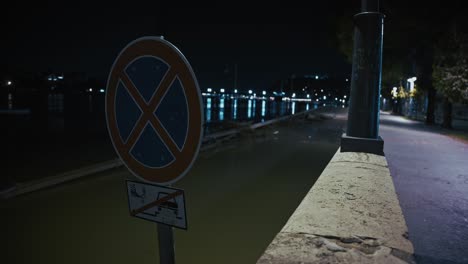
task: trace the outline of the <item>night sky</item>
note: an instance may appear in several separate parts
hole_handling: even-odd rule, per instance
[[[228,86],[232,83],[233,65],[238,63],[239,87],[245,89],[269,89],[275,80],[285,79],[292,75],[315,74],[323,74],[343,76],[349,74],[351,67],[337,50],[335,42],[335,30],[332,23],[344,8],[338,1],[327,3],[312,3],[307,7],[287,1],[272,1],[263,5],[251,6],[234,2],[219,1],[211,4],[190,5],[180,2],[169,4],[159,1],[148,3],[131,1],[109,4],[103,4],[94,2],[52,2],[36,4],[9,4],[3,12],[2,21],[3,46],[1,50],[2,66],[10,70],[17,69],[33,72],[52,70],[58,72],[78,71],[85,72],[90,76],[105,80],[116,56],[125,45],[136,38],[149,35],[164,35],[166,39],[176,45],[190,61],[202,88]],[[360,1],[348,1],[348,7],[359,9]]]

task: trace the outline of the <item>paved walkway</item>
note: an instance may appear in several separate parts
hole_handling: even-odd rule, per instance
[[[385,142],[385,152],[396,189],[409,230],[409,237],[415,248],[416,259],[418,263],[468,263],[468,144],[453,139],[441,134],[441,130],[437,128],[426,126],[420,122],[410,121],[401,117],[382,113],[381,118],[380,134]]]

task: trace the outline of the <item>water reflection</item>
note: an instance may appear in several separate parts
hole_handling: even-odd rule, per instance
[[[266,113],[266,102],[264,99],[262,102],[262,109],[261,116],[264,117],[265,117]]]
[[[12,110],[13,108],[13,96],[10,92],[8,95],[8,110]]]
[[[271,116],[273,117],[276,116],[277,111],[276,110],[277,106],[277,102],[275,101],[274,100],[271,104],[270,111],[269,111]]]
[[[206,107],[206,119],[207,123],[209,121],[211,121],[211,103],[212,99],[211,98],[207,98]]]
[[[238,121],[252,120],[256,122],[268,120],[281,116],[296,114],[302,111],[307,111],[311,109],[316,109],[324,104],[301,102],[292,102],[248,99],[238,99],[224,98],[210,97],[205,99],[205,118],[206,122],[230,120],[240,120]],[[257,109],[257,103],[259,104]]]
[[[222,121],[224,120],[224,104],[225,100],[223,97],[221,100],[220,98],[219,111],[219,120]]]
[[[252,100],[251,98],[252,104],[252,117],[255,117],[256,113],[256,100]]]
[[[232,110],[233,115],[231,116],[233,116],[233,120],[236,120],[237,118],[237,101],[239,100],[235,99],[234,98],[233,107],[233,112]]]
[[[281,103],[280,104],[280,114],[281,116],[285,115],[286,110],[286,106],[287,106],[289,110],[289,104],[283,102]]]

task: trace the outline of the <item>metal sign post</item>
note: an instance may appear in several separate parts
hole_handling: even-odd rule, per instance
[[[158,222],[157,226],[160,257],[160,263],[163,264],[174,264],[175,262],[175,247],[172,227],[164,224],[159,224]]]
[[[159,37],[142,37],[128,44],[119,54],[113,65],[108,79],[106,95],[106,119],[110,137],[117,153],[127,168],[143,182],[127,181],[127,193],[129,201],[130,215],[158,223],[158,234],[161,264],[174,263],[174,241],[172,227],[187,229],[184,194],[183,190],[166,187],[182,178],[190,169],[198,155],[202,138],[203,111],[201,93],[194,72],[184,55],[171,43]]]

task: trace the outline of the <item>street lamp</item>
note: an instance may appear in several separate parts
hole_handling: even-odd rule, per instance
[[[411,93],[414,89],[414,82],[418,79],[415,77],[413,77],[406,80],[409,82],[410,86],[410,91]]]
[[[9,86],[12,85],[12,81],[7,81],[7,85]]]

